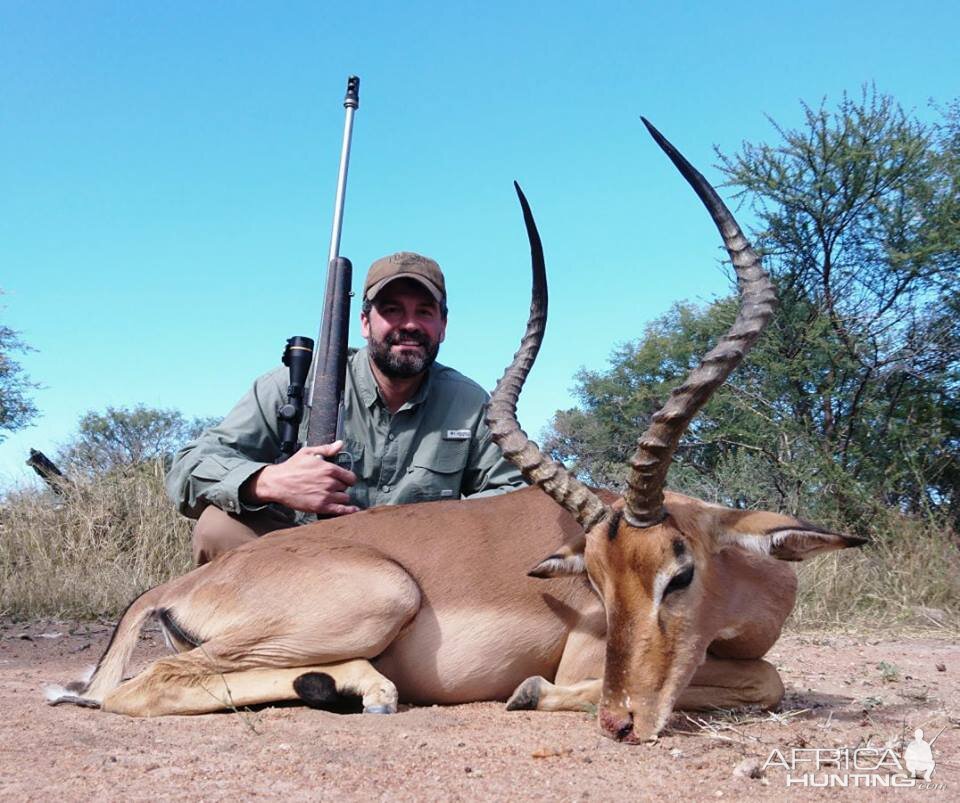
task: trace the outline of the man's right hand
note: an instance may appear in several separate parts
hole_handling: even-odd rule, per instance
[[[271,502],[277,502],[295,510],[327,515],[341,515],[357,512],[359,508],[350,504],[346,489],[356,483],[356,477],[354,473],[325,459],[336,455],[344,447],[341,440],[327,445],[304,447],[283,463],[265,467],[251,477],[242,487],[241,494],[244,501],[261,504]]]

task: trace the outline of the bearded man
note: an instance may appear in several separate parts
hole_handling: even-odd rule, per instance
[[[301,449],[285,462],[275,463],[281,451],[276,412],[286,401],[288,370],[281,367],[261,377],[220,424],[206,431],[177,454],[166,480],[168,493],[183,514],[198,519],[193,532],[193,554],[198,565],[270,531],[304,523],[320,515],[345,515],[373,506],[488,495],[513,490],[526,484],[517,469],[503,458],[482,418],[488,394],[478,385],[458,372],[434,362],[445,335],[447,312],[445,280],[437,262],[412,252],[400,252],[373,262],[365,280],[360,323],[367,346],[349,357],[344,396],[343,441]],[[327,460],[343,450],[352,457],[353,471]],[[310,409],[306,410],[300,433],[305,433]]]

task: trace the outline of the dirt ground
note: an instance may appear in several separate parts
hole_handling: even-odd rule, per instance
[[[508,712],[497,703],[404,709],[392,716],[336,714],[291,706],[205,716],[134,720],[70,706],[49,707],[42,697],[43,684],[74,679],[104,650],[111,629],[108,624],[41,622],[26,624],[0,621],[0,798],[7,800],[147,800],[177,798],[204,800],[251,798],[295,800],[455,800],[770,799],[820,800],[848,794],[860,798],[937,795],[940,799],[960,800],[960,648],[954,639],[933,635],[906,638],[788,635],[767,656],[781,671],[788,692],[780,711],[675,715],[657,745],[621,746],[601,736],[592,713]],[[943,729],[932,748],[936,767],[930,782],[910,789],[868,786],[892,779],[890,771],[869,771],[878,759],[893,767],[883,746],[892,746],[898,758],[918,727],[928,741]],[[814,749],[877,747],[877,752],[860,753],[861,770],[812,766]],[[155,629],[141,636],[140,661],[166,653]],[[785,765],[796,755],[809,760],[792,771]],[[847,788],[814,788],[808,784],[844,782]],[[775,748],[782,756],[762,770]]]

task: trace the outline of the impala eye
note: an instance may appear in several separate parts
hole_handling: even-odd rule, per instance
[[[664,590],[663,597],[665,597],[672,592],[687,588],[691,584],[694,574],[694,565],[690,564],[672,578]]]

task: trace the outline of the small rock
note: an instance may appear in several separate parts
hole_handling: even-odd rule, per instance
[[[936,670],[939,672],[944,672],[946,671],[946,667],[945,663],[941,662],[940,662],[936,664]]]
[[[765,774],[760,759],[756,758],[746,758],[739,763],[733,770],[733,775],[737,777],[741,777],[757,779],[763,778]]]
[[[675,749],[670,750],[670,756],[673,758],[679,758],[684,755],[683,751],[677,748],[673,748]]]
[[[572,754],[572,748],[554,748],[542,747],[533,751],[530,755],[534,758],[540,758],[557,757]]]

